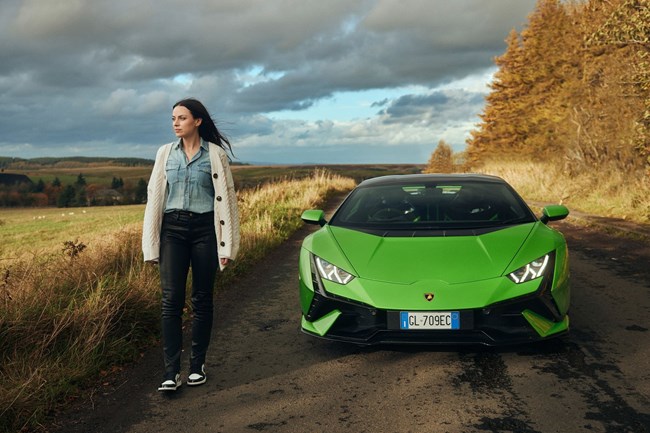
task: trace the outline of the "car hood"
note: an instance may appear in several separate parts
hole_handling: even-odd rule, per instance
[[[483,280],[497,277],[502,275],[530,234],[536,223],[529,223],[499,229],[486,234],[478,235],[418,237],[384,237],[342,227],[330,226],[330,232],[357,275],[361,278],[403,284],[410,284],[416,281],[434,279],[444,281],[450,284]]]

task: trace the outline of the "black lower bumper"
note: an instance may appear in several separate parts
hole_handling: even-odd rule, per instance
[[[313,321],[334,310],[339,310],[341,314],[325,335],[321,336],[302,330],[308,334],[331,340],[346,341],[361,345],[386,344],[424,344],[447,345],[477,344],[492,346],[527,343],[544,339],[530,325],[521,313],[526,310],[530,310],[551,320],[560,320],[557,311],[545,296],[543,290],[530,296],[518,298],[480,309],[460,310],[460,329],[452,330],[400,330],[400,311],[375,309],[367,305],[350,302],[342,298],[326,296],[316,293],[306,320]],[[554,337],[565,333],[557,333]]]

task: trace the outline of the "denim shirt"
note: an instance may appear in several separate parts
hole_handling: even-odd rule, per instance
[[[180,144],[181,140],[174,144],[165,167],[168,186],[168,192],[165,210],[166,213],[176,210],[183,210],[195,213],[204,213],[214,211],[214,199],[215,195],[212,177],[208,143],[201,139],[201,144],[198,151],[189,163]]]

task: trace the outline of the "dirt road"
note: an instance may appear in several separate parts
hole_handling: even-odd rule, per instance
[[[160,350],[153,350],[137,365],[113,379],[114,389],[99,387],[93,395],[57,418],[55,432],[183,432],[187,433],[290,432],[447,432],[451,433],[490,432],[544,433],[551,432],[650,432],[650,249],[647,241],[610,237],[583,227],[561,223],[571,249],[572,288],[571,333],[567,340],[507,349],[470,348],[392,347],[361,348],[316,339],[300,334],[297,292],[297,264],[300,241],[311,228],[306,227],[271,255],[260,267],[217,296],[216,324],[208,363],[209,383],[197,388],[184,387],[170,398],[155,392],[161,369]]]

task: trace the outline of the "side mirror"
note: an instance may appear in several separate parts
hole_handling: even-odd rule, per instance
[[[317,224],[323,227],[327,222],[324,216],[324,212],[321,210],[307,210],[302,213],[301,218],[305,223],[312,224]]]
[[[556,221],[561,220],[565,218],[570,214],[568,208],[562,205],[550,205],[542,208],[542,216],[540,217],[540,221],[545,224],[551,221]]]

